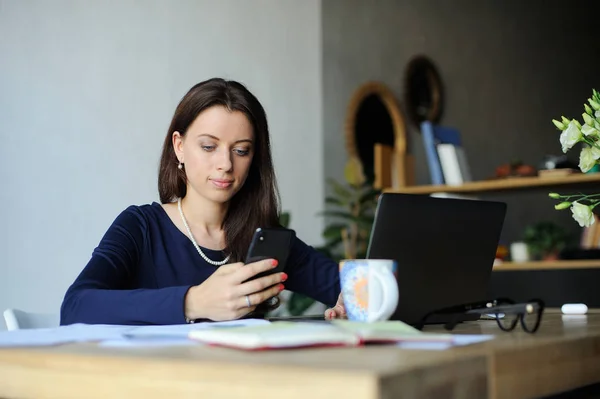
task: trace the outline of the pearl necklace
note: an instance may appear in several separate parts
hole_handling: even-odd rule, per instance
[[[220,261],[214,261],[207,257],[203,252],[195,240],[186,219],[185,218],[182,210],[181,201],[181,197],[178,200],[178,209],[181,217],[190,239],[198,252],[204,260],[210,264],[215,266],[219,266],[223,265],[229,261],[230,255],[227,256],[224,260]]]

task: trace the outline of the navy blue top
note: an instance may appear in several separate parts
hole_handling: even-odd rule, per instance
[[[101,324],[185,324],[184,307],[185,295],[190,287],[202,283],[218,268],[205,262],[186,235],[177,228],[160,204],[154,202],[147,205],[129,207],[116,218],[94,251],[89,262],[66,292],[61,308],[61,325],[76,323]],[[340,291],[337,264],[297,238],[294,242],[286,269],[289,278],[285,283],[286,289],[306,295],[329,306],[335,305]],[[209,258],[217,261],[225,258],[223,252],[202,248]]]

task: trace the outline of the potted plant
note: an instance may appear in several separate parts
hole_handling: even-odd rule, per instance
[[[533,256],[539,259],[546,260],[555,260],[559,258],[560,251],[564,249],[568,243],[570,237],[563,227],[551,221],[543,221],[526,227],[524,234],[524,241],[527,245]]]
[[[380,190],[374,189],[371,183],[365,179],[360,166],[357,162],[350,160],[345,169],[345,183],[341,183],[333,179],[328,179],[327,183],[331,188],[331,194],[324,199],[329,208],[321,213],[321,215],[331,217],[322,234],[325,240],[325,245],[314,248],[337,262],[343,259],[356,259],[365,258],[374,219],[374,215]],[[298,293],[292,293],[287,304],[287,310],[292,315],[301,315],[315,302],[311,299]],[[287,215],[285,221],[289,224],[289,215]]]
[[[356,259],[365,258],[378,198],[380,194],[380,190],[374,188],[371,182],[366,180],[359,162],[351,159],[345,167],[345,183],[340,183],[333,179],[328,179],[327,183],[331,188],[332,195],[326,197],[325,202],[330,208],[320,214],[330,218],[330,222],[322,233],[326,241],[325,245],[319,249],[336,261],[343,259]]]

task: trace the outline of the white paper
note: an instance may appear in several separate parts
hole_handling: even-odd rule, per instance
[[[185,346],[204,345],[198,342],[184,338],[169,338],[159,337],[161,338],[118,339],[102,341],[97,344],[103,347],[126,348],[145,348],[154,347],[177,346]]]
[[[78,342],[99,341],[111,339],[121,339],[123,333],[132,328],[131,326],[109,325],[98,325],[74,324],[73,325],[63,326],[52,328],[28,329],[0,332],[0,347],[42,346],[48,346],[69,343]]]
[[[48,346],[78,342],[95,342],[106,343],[112,346],[141,346],[145,342],[149,346],[181,344],[186,342],[190,343],[194,342],[186,337],[192,329],[215,328],[222,328],[247,325],[266,324],[271,323],[267,320],[255,319],[245,319],[236,321],[218,322],[210,322],[193,324],[154,326],[106,325],[76,324],[52,328],[28,329],[0,332],[0,347]]]
[[[193,330],[226,328],[267,324],[271,323],[269,321],[260,319],[244,319],[239,320],[220,322],[212,322],[178,325],[150,326],[144,326],[136,327],[124,333],[122,339],[105,341],[100,343],[101,346],[118,347],[146,347],[169,346],[202,345],[202,343],[188,338],[189,332]]]
[[[243,320],[238,320],[219,322],[208,322],[192,324],[172,325],[150,326],[137,326],[124,333],[124,337],[131,339],[154,338],[158,339],[159,338],[171,339],[176,338],[187,338],[190,331],[194,330],[210,328],[226,328],[255,325],[268,324],[271,322],[261,319],[241,319]]]
[[[455,346],[462,346],[480,343],[493,339],[494,335],[485,335],[475,334],[471,335],[463,334],[452,335],[452,341],[446,342],[419,341],[403,342],[396,345],[403,349],[432,350],[445,350]]]

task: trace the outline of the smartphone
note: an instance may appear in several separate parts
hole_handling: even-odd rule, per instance
[[[278,263],[277,267],[268,271],[260,273],[248,280],[248,281],[271,274],[281,272],[285,270],[293,242],[296,236],[294,230],[283,228],[258,228],[254,234],[246,256],[245,263],[247,264],[266,259],[276,259]]]

